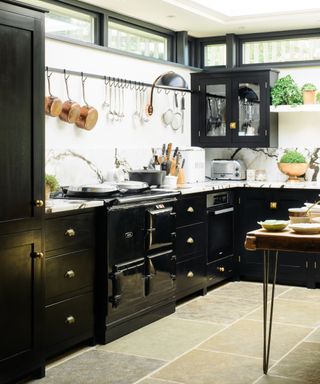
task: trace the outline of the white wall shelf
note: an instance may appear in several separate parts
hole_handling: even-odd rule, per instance
[[[284,113],[291,112],[289,113],[296,112],[320,112],[320,104],[307,104],[305,105],[295,105],[297,106],[288,105],[270,106],[270,112],[286,112]]]

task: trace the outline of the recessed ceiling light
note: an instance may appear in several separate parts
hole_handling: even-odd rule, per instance
[[[167,18],[175,18],[177,16],[173,15],[167,15]]]

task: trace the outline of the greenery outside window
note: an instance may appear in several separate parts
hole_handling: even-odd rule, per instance
[[[165,60],[168,60],[168,37],[145,31],[145,30],[129,26],[126,24],[109,20],[108,25],[108,47],[148,57]]]
[[[275,39],[255,41],[248,41],[243,43],[242,48],[242,64],[256,64],[273,63],[288,62],[305,61],[320,60],[320,37],[294,37],[296,38]]]
[[[72,9],[66,6],[59,6],[52,3],[39,0],[25,0],[23,1],[32,5],[41,7],[50,10],[45,16],[45,32],[51,34],[62,37],[66,37],[90,43],[95,43],[95,18],[92,14]]]
[[[204,67],[215,66],[226,66],[226,44],[219,44],[215,43],[217,44],[208,44],[204,45]]]

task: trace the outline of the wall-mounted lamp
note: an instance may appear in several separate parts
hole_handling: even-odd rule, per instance
[[[150,102],[146,107],[146,112],[150,117],[153,113],[153,92],[155,87],[172,89],[181,91],[188,90],[188,85],[185,79],[180,75],[172,71],[170,71],[161,75],[156,78],[152,85],[150,97]]]

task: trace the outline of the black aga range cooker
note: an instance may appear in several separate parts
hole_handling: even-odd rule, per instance
[[[97,342],[104,343],[111,341],[130,332],[171,313],[175,311],[175,273],[176,267],[175,244],[175,196],[179,193],[155,191],[141,195],[131,195],[109,201],[105,200],[106,209],[100,222],[100,233],[104,240],[100,250],[97,262],[97,285],[98,299],[96,305],[97,322],[96,327]]]

